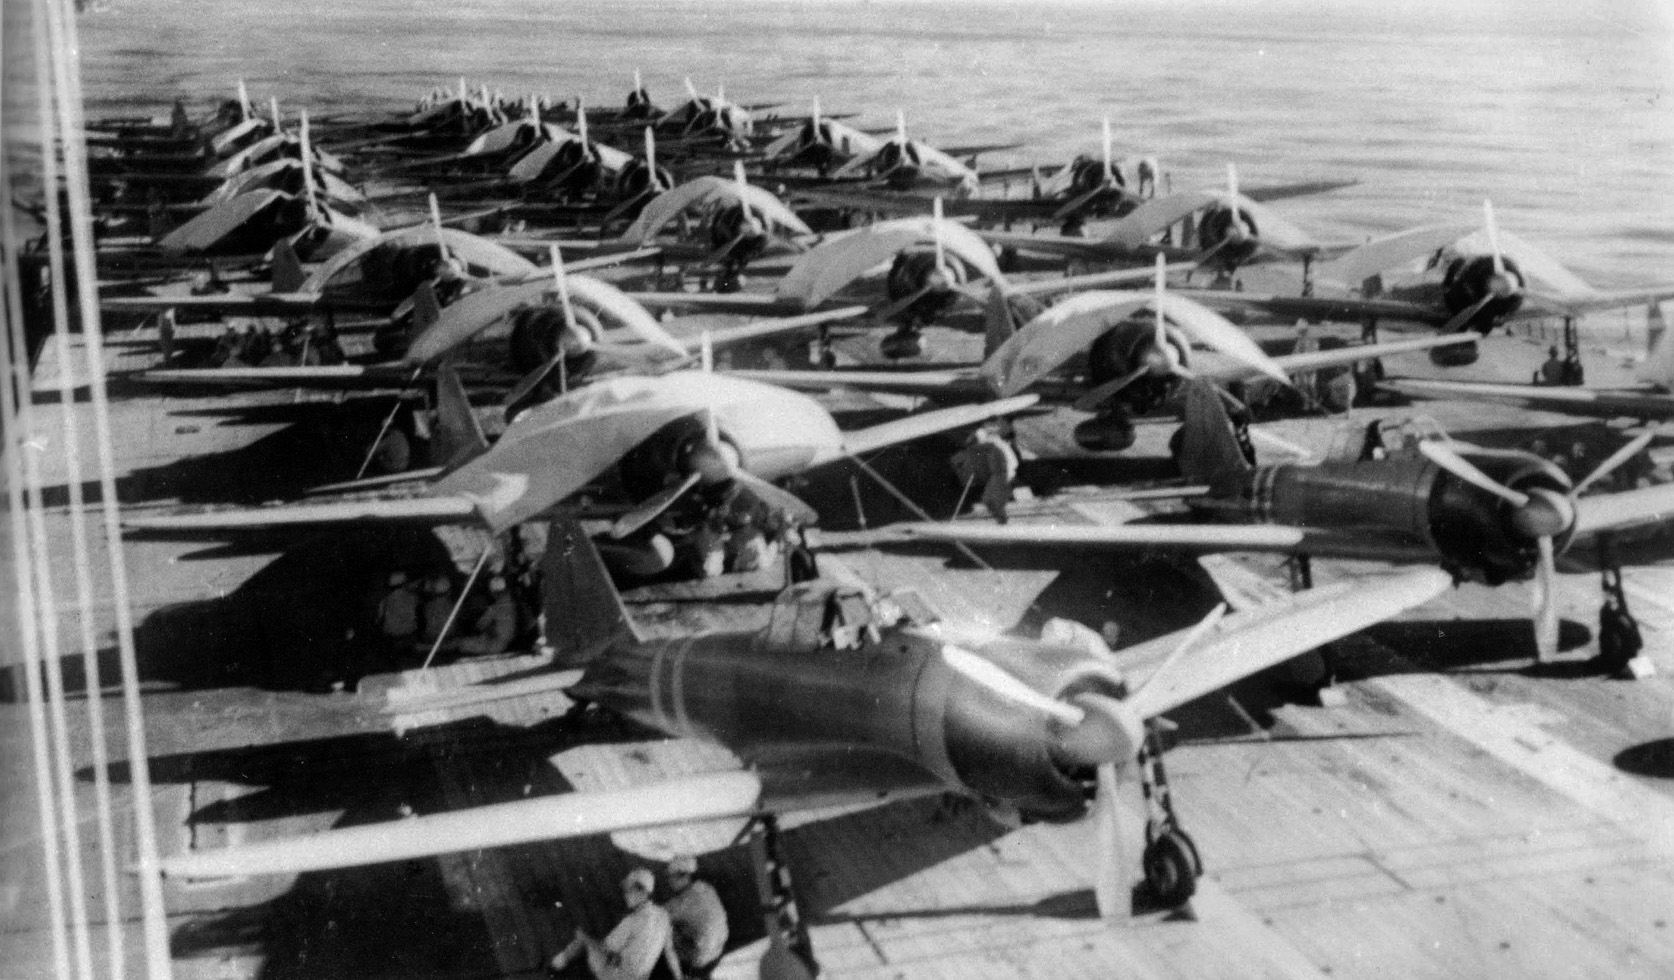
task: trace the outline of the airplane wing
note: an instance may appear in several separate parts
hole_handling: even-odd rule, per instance
[[[1033,406],[1040,400],[1033,394],[976,404],[910,414],[900,419],[863,429],[844,433],[843,446],[846,455],[857,456],[940,432],[977,424],[991,418],[1015,413]]]
[[[807,311],[807,305],[772,295],[752,293],[627,292],[628,297],[652,311],[688,309],[719,313],[735,313],[751,315],[769,315],[787,313],[802,313]]]
[[[1674,484],[1663,484],[1612,494],[1593,494],[1577,499],[1577,521],[1575,535],[1580,537],[1674,520]]]
[[[1449,223],[1410,229],[1370,241],[1318,267],[1315,274],[1322,280],[1335,281],[1351,288],[1357,288],[1369,277],[1423,258],[1473,233],[1476,229],[1475,224]]]
[[[1162,523],[1101,525],[997,525],[980,521],[958,521],[950,523],[901,525],[900,532],[912,538],[995,546],[1063,550],[1155,550],[1197,554],[1227,552],[1260,552],[1393,561],[1434,561],[1433,553],[1417,543],[1399,541],[1372,533],[1278,525]]]
[[[1000,144],[980,144],[960,146],[941,147],[939,151],[953,158],[964,158],[985,153],[1006,151],[1022,147],[1021,143],[1012,142]]]
[[[412,367],[399,364],[342,364],[338,365],[147,370],[134,376],[137,381],[154,385],[188,387],[205,385],[232,388],[302,388],[331,390],[397,388],[405,386],[412,376]]]
[[[1190,250],[1174,249],[1149,244],[1143,241],[1127,244],[1104,239],[1055,235],[1044,235],[993,230],[980,230],[975,233],[994,246],[1014,248],[1022,252],[1076,258],[1092,261],[1147,261],[1159,251],[1173,258],[1182,258],[1194,254]]]
[[[834,322],[856,318],[869,312],[866,306],[853,305],[789,317],[771,317],[754,320],[736,326],[673,337],[688,354],[696,354],[701,348],[704,336],[708,336],[710,344],[716,349],[739,343],[806,329]],[[746,374],[749,372],[728,372],[736,374]]]
[[[1261,203],[1319,194],[1356,185],[1361,182],[1354,179],[1334,179],[1240,188],[1241,194],[1250,200]]]
[[[312,291],[298,291],[285,293],[230,293],[184,296],[153,296],[111,297],[100,300],[101,309],[112,312],[153,312],[168,309],[195,311],[214,311],[249,316],[287,316],[304,314],[321,309],[326,305],[323,293]],[[333,303],[334,308],[349,309],[356,308],[354,303]]]
[[[395,523],[437,525],[466,522],[476,514],[471,501],[460,496],[423,496],[408,498],[275,505],[255,508],[226,508],[185,513],[158,514],[132,513],[123,515],[125,529],[152,534],[191,536],[374,523]]]
[[[1372,318],[1437,326],[1445,324],[1451,316],[1447,310],[1433,306],[1390,299],[1367,299],[1356,297],[1311,297],[1247,293],[1227,290],[1173,289],[1173,293],[1191,298],[1207,306],[1241,310],[1258,310],[1283,319],[1299,318],[1314,321],[1354,321]]]
[[[1674,396],[1665,393],[1619,389],[1439,381],[1422,379],[1390,378],[1378,383],[1380,387],[1411,397],[1444,399],[1459,398],[1507,403],[1534,409],[1608,418],[1635,416],[1645,419],[1674,420]]]
[[[1394,616],[1439,596],[1452,584],[1451,576],[1438,569],[1426,568],[1366,580],[1333,583],[1225,616],[1204,639],[1182,648],[1188,629],[1118,651],[1116,660],[1135,691],[1131,705],[1138,717],[1151,719],[1252,674]]]
[[[921,195],[873,190],[857,186],[852,188],[828,189],[813,187],[796,190],[789,196],[799,201],[808,201],[824,206],[906,216],[928,214],[932,199]],[[1006,221],[1055,223],[1054,216],[1065,202],[1061,200],[1020,198],[1011,199],[943,198],[943,212],[947,218],[973,218],[982,223],[997,223]],[[985,180],[993,175],[984,174]]]
[[[873,268],[890,261],[902,250],[917,245],[930,245],[939,236],[945,250],[971,266],[980,276],[992,280],[1004,279],[992,251],[982,239],[961,224],[944,220],[938,226],[933,218],[905,218],[882,222],[818,245],[802,255],[776,287],[775,294],[782,303],[799,302],[805,307],[816,305]]]
[[[213,246],[227,235],[266,208],[279,201],[288,199],[292,196],[275,189],[241,195],[208,210],[172,231],[158,242],[158,247],[163,253],[176,255],[204,250]]]
[[[1349,365],[1375,358],[1473,342],[1479,337],[1473,333],[1454,333],[1372,344],[1352,345],[1334,349],[1275,356],[1271,359],[1288,374]],[[1224,383],[1256,376],[1260,373],[1250,366],[1233,362],[1198,371],[1200,376]]]
[[[1579,316],[1589,313],[1660,302],[1674,297],[1674,283],[1663,283],[1657,285],[1621,290],[1604,291],[1592,290],[1579,294],[1556,295],[1540,293],[1528,294],[1524,310],[1531,310],[1530,315],[1549,314]]]
[[[953,398],[987,399],[993,394],[985,381],[973,371],[962,370],[892,371],[819,371],[746,369],[726,372],[731,375],[798,390],[823,392],[849,388],[871,392],[916,395],[941,395]]]
[[[289,874],[410,859],[462,851],[733,817],[757,814],[762,781],[750,772],[732,770],[677,778],[624,789],[567,793],[327,831],[313,835],[176,855],[160,862],[165,876],[190,879],[233,877],[260,874]]]

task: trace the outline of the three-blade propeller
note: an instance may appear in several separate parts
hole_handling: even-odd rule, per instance
[[[1047,716],[1055,734],[1049,751],[1063,764],[1095,770],[1096,791],[1089,825],[1096,836],[1097,865],[1094,880],[1094,893],[1102,916],[1124,916],[1132,873],[1125,846],[1130,835],[1121,825],[1128,809],[1122,784],[1133,781],[1138,753],[1146,738],[1146,722],[1159,713],[1156,701],[1146,693],[1164,688],[1157,681],[1168,677],[1184,655],[1216,627],[1228,609],[1223,603],[1191,629],[1144,683],[1122,698],[1095,692],[1082,692],[1065,701],[1040,692],[1003,668],[972,652],[953,645],[943,646],[942,660],[952,671],[1014,703]]]

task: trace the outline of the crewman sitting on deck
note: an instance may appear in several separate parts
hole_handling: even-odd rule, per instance
[[[442,636],[443,629],[452,613],[453,599],[449,577],[444,573],[439,572],[426,579],[424,586],[424,598],[420,609],[418,643],[427,649]]]
[[[548,963],[551,971],[561,975],[583,956],[592,975],[599,980],[648,980],[660,957],[665,959],[676,980],[683,980],[684,975],[674,949],[669,914],[650,900],[654,887],[654,876],[649,869],[635,868],[622,880],[623,898],[629,912],[603,940],[597,939],[579,929],[574,939]]]
[[[710,975],[724,951],[729,934],[725,909],[714,887],[707,882],[697,879],[697,860],[691,855],[677,855],[668,863],[667,872],[670,894],[665,906],[671,922],[675,952],[687,977],[702,980]]]
[[[387,583],[389,589],[376,608],[375,621],[381,635],[389,645],[405,647],[410,644],[418,632],[419,599],[405,572],[398,570],[390,573]]]
[[[495,575],[488,579],[489,604],[476,619],[471,634],[460,639],[455,646],[462,655],[490,655],[504,652],[516,636],[518,624],[517,609],[503,576]]]

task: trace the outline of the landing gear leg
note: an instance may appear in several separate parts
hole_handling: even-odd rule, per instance
[[[786,859],[775,815],[768,814],[758,818],[750,843],[764,922],[769,944],[759,970],[759,976],[781,980],[811,980],[819,974],[820,967],[813,953],[811,939],[796,902],[789,863]]]
[[[1561,381],[1563,385],[1578,386],[1584,384],[1584,372],[1580,358],[1578,333],[1574,318],[1566,316],[1563,321],[1564,360]]]
[[[1197,882],[1203,871],[1201,859],[1192,839],[1181,827],[1174,809],[1164,767],[1162,747],[1157,726],[1151,724],[1138,754],[1137,763],[1147,817],[1142,865],[1146,884],[1154,900],[1163,907],[1177,908],[1185,905],[1195,893]]]
[[[1338,665],[1334,644],[1326,644],[1291,661],[1293,672],[1299,684],[1310,689],[1321,707],[1338,707],[1345,703],[1345,694],[1336,685]],[[1312,589],[1314,585],[1310,557],[1307,553],[1298,553],[1291,563],[1291,587],[1293,592]]]
[[[1302,280],[1301,297],[1310,297],[1314,295],[1314,281],[1312,275],[1312,255],[1304,255],[1302,259]]]

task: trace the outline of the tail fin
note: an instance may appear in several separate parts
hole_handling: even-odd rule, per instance
[[[1026,294],[1008,292],[996,282],[991,288],[985,311],[985,358],[992,355],[1024,325],[1044,311],[1045,306]]]
[[[1653,301],[1647,310],[1647,334],[1648,356],[1638,372],[1638,380],[1654,384],[1666,389],[1674,389],[1674,332],[1669,331],[1661,311],[1661,303]]]
[[[432,463],[451,469],[487,451],[489,444],[456,371],[451,364],[444,364],[437,374],[437,422],[432,439]]]
[[[440,303],[432,283],[425,281],[420,284],[412,295],[412,307],[411,324],[407,339],[409,344],[423,334],[441,318]]]
[[[288,293],[298,291],[306,279],[300,260],[289,239],[282,238],[274,245],[271,266],[271,290],[276,293]]]
[[[1241,475],[1252,468],[1241,445],[1237,430],[1220,393],[1211,382],[1199,379],[1190,379],[1183,382],[1185,409],[1177,459],[1182,475],[1188,482],[1215,484],[1229,476]]]
[[[619,641],[642,642],[641,638],[593,543],[574,518],[555,518],[549,528],[543,567],[543,595],[546,643],[557,651],[557,664],[564,669],[583,666]]]

